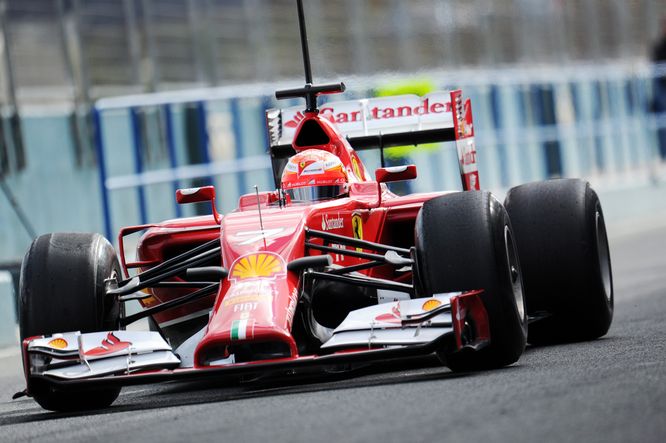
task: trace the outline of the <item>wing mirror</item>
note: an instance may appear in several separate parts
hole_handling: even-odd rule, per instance
[[[380,183],[384,183],[416,179],[417,175],[417,171],[416,166],[412,164],[413,165],[407,165],[379,168],[375,170],[375,178],[377,183],[378,197],[378,206],[380,206],[382,201],[382,195],[383,191]]]
[[[401,165],[403,166],[385,167],[376,169],[375,174],[376,181],[379,183],[384,183],[416,179],[417,175],[417,170],[415,165]]]
[[[203,186],[203,187],[179,189],[176,192],[176,200],[178,204],[197,203],[210,201],[211,203],[213,215],[216,223],[221,224],[221,217],[216,208],[215,201],[215,190],[214,186]]]

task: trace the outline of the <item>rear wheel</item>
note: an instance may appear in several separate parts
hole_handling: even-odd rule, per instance
[[[533,344],[541,344],[594,339],[606,334],[611,324],[613,312],[613,289],[610,253],[603,214],[597,194],[587,182],[577,179],[559,179],[525,184],[511,189],[507,195],[505,203],[513,224],[519,253],[523,267],[528,315],[543,318],[530,324],[528,341]]]
[[[71,331],[92,332],[117,329],[122,307],[116,300],[105,297],[105,280],[120,277],[120,270],[114,248],[107,240],[98,234],[66,233],[44,234],[33,241],[23,261],[20,282],[20,338]],[[63,392],[41,383],[32,383],[29,387],[30,394],[45,409],[60,411],[94,409],[108,406],[119,396],[120,388],[115,388],[81,392]]]
[[[511,364],[518,360],[524,349],[526,340],[526,322],[521,273],[508,214],[500,202],[488,192],[466,191],[436,198],[425,203],[417,218],[416,231],[417,266],[421,286],[428,295],[465,290],[484,289],[480,297],[489,316],[491,339],[490,345],[477,351],[465,350],[441,356],[452,370],[471,370],[495,368]]]

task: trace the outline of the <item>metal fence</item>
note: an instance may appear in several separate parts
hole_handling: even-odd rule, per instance
[[[294,0],[0,0],[3,51],[0,102],[9,103],[8,88],[16,91],[18,103],[44,105],[45,101],[81,102],[119,93],[140,92],[288,78],[301,74]],[[651,43],[659,35],[659,18],[666,10],[666,0],[307,0],[306,5],[316,75],[367,75],[383,71],[519,64],[555,63],[646,58]]]

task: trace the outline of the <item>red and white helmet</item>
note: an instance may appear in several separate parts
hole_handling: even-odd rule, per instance
[[[343,196],[348,193],[348,175],[340,159],[330,152],[316,149],[308,149],[291,157],[284,169],[281,180],[282,188],[285,193],[290,196],[292,201],[304,201],[311,202],[331,199]]]

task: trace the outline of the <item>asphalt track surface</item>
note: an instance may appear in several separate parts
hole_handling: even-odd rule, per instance
[[[396,442],[419,441],[514,442],[666,442],[666,226],[662,225],[611,238],[616,302],[614,323],[606,338],[590,342],[528,349],[518,364],[498,371],[455,374],[429,360],[366,370],[343,377],[294,381],[264,382],[232,387],[208,384],[170,385],[126,388],[112,408],[85,414],[61,414],[42,411],[31,399],[10,400],[12,394],[23,388],[17,353],[8,350],[0,358],[0,441],[141,441],[152,442],[179,441],[277,442],[308,441],[369,441]]]

